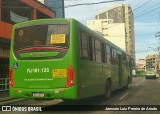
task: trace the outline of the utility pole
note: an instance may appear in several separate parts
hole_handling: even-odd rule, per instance
[[[159,76],[160,74],[160,32],[158,32],[157,31],[156,36],[158,39],[158,49],[157,47],[158,51],[158,66],[159,70],[158,68],[159,72]]]
[[[159,68],[158,66],[159,70],[158,68],[159,72],[159,76],[160,74],[160,37],[158,37],[159,42],[158,47],[158,51],[159,63]]]

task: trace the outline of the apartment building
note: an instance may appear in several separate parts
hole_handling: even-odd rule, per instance
[[[145,69],[146,63],[146,59],[139,59],[139,62],[137,66],[136,67],[137,71],[144,71]]]
[[[97,31],[102,33],[104,37],[112,42],[118,46],[123,49],[130,55],[131,55],[135,62],[135,44],[134,27],[134,18],[132,10],[130,6],[131,5],[118,4],[104,10],[102,10],[96,14],[95,19],[96,20],[90,20],[87,22],[87,26],[93,30]],[[122,42],[123,43],[118,45],[117,42],[121,43],[121,40],[123,40]],[[118,31],[122,34],[117,34],[117,32]],[[111,31],[112,31],[112,33],[108,32]],[[97,29],[100,28],[102,29]],[[98,20],[100,21],[97,21]],[[125,46],[122,46],[123,45]]]
[[[146,66],[150,66],[157,67],[158,65],[158,55],[156,54],[153,54],[146,56]]]
[[[125,24],[123,23],[117,23],[119,24],[113,23],[113,19],[101,19],[99,20],[91,20],[87,21],[87,26],[93,30],[97,32],[107,39],[108,40],[116,45],[125,51],[126,51],[125,44]],[[117,40],[118,38],[118,42]]]

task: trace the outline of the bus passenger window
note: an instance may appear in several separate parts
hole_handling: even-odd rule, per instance
[[[111,63],[114,64],[114,52],[112,47],[110,51],[111,51]]]
[[[93,38],[90,36],[88,36],[89,40],[89,53],[90,61],[95,61],[95,42],[94,38]]]
[[[95,48],[95,40],[96,39],[92,38],[92,49],[93,57],[93,61],[96,61]]]
[[[99,40],[95,39],[95,47],[96,61],[97,63],[101,63],[101,42]]]
[[[80,43],[79,41],[80,45],[80,48],[81,54],[80,54],[82,59],[87,60],[89,59],[88,48],[88,43],[87,34],[83,32],[80,32]]]
[[[33,40],[33,45],[43,45],[42,41],[38,40]]]
[[[110,60],[111,56],[110,51],[110,46],[106,45],[106,58],[107,64],[110,64]]]
[[[114,49],[114,64],[117,64],[117,51],[118,50]]]
[[[126,65],[128,68],[129,64],[129,56],[127,54],[126,59]]]
[[[116,63],[117,65],[117,53],[116,49],[112,48],[111,51],[111,63],[115,65]]]
[[[102,49],[101,53],[102,57],[102,61],[103,63],[107,63],[107,58],[106,47],[104,43],[102,43]]]
[[[123,54],[123,65],[126,66],[126,56],[127,55]]]

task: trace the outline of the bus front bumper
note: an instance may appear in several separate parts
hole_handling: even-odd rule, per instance
[[[148,79],[156,79],[157,78],[156,75],[146,75],[144,76]]]

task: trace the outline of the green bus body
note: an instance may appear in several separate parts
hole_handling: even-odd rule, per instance
[[[79,22],[73,19],[44,19],[40,20],[37,20],[20,23],[15,25],[13,29],[11,44],[10,55],[10,98],[39,98],[54,99],[58,98],[63,99],[80,99],[89,97],[102,95],[106,93],[106,87],[107,83],[111,83],[110,84],[111,91],[128,86],[131,74],[131,60],[127,54],[122,50],[96,33],[85,26]],[[109,49],[108,52],[105,50]],[[30,37],[35,36],[32,38]]]
[[[146,67],[145,71],[145,75],[146,79],[152,78],[153,80],[153,78],[156,79],[158,78],[158,73],[155,67],[151,66],[152,67]]]

